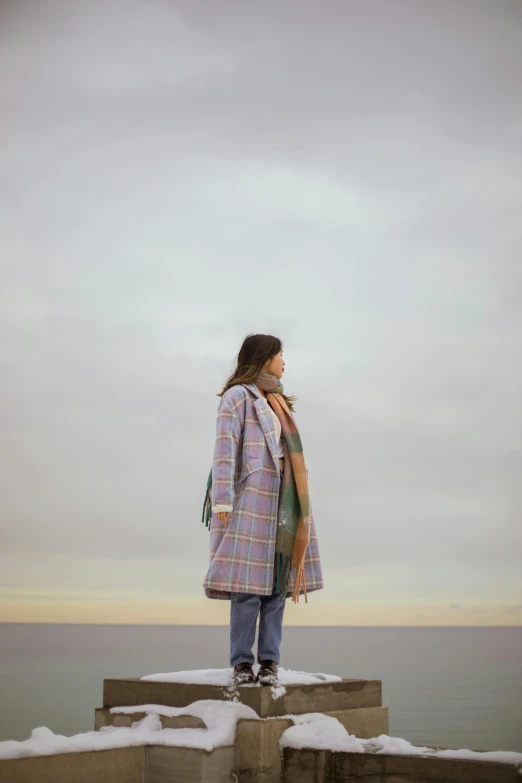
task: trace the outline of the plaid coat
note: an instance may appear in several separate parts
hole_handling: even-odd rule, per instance
[[[281,482],[277,452],[276,430],[268,402],[254,383],[235,385],[226,391],[218,405],[216,437],[212,469],[212,505],[230,504],[233,508],[226,528],[213,512],[210,524],[210,564],[202,586],[207,597],[217,599],[230,599],[230,591],[270,595],[273,589],[275,550],[279,493]],[[311,536],[304,560],[306,593],[323,588],[323,578],[313,512],[311,507]],[[292,566],[286,597],[291,597],[296,566]]]

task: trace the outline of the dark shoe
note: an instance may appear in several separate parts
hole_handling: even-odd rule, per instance
[[[252,663],[248,662],[242,662],[234,666],[233,679],[234,684],[238,685],[251,683],[255,683],[256,681]]]
[[[276,662],[269,659],[267,659],[260,662],[260,667],[257,676],[257,681],[262,685],[266,685],[273,686],[278,685],[278,666]]]

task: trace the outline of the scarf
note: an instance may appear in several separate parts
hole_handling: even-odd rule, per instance
[[[281,433],[283,437],[284,469],[280,490],[277,529],[275,545],[275,574],[276,590],[286,592],[292,565],[295,565],[295,577],[292,598],[294,603],[299,601],[300,588],[303,587],[306,604],[307,599],[304,575],[304,559],[310,539],[310,503],[307,474],[302,445],[298,430],[283,396],[283,385],[280,379],[270,373],[260,372],[255,382],[258,387],[267,393],[266,399],[281,423]],[[210,526],[212,469],[208,479],[202,521],[206,520],[206,524]]]

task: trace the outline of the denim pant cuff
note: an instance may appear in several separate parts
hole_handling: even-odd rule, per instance
[[[234,662],[233,666],[235,666],[241,663],[247,662],[245,663],[251,663],[253,666],[255,662],[255,660],[249,659],[242,657]]]
[[[270,660],[275,661],[276,664],[279,665],[279,659],[274,658],[270,655],[258,655],[258,661],[257,661],[260,665],[261,661],[269,659]]]

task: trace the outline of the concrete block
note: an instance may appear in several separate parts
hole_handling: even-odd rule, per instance
[[[236,727],[234,771],[237,776],[238,783],[280,783],[282,770],[279,740],[284,731],[294,724],[292,720],[287,718],[239,719]]]
[[[109,709],[100,708],[96,708],[95,713],[95,730],[99,731],[103,727],[107,726],[124,727],[131,727],[132,723],[141,720],[146,716],[146,712],[122,713],[111,713]],[[163,728],[208,728],[203,720],[196,716],[185,715],[175,716],[169,716],[159,715]]]
[[[146,748],[141,746],[91,751],[0,760],[0,783],[145,783]]]
[[[229,746],[216,748],[211,752],[190,748],[159,746],[148,746],[146,758],[146,783],[231,783],[235,780],[233,774],[234,758],[234,746]]]
[[[365,739],[379,736],[381,734],[385,734],[389,735],[389,708],[383,706],[379,707],[364,707],[356,709],[338,710],[328,711],[324,714],[336,718],[346,729],[349,733]]]
[[[382,680],[344,679],[339,681],[309,684],[286,685],[284,694],[280,695],[280,690],[265,686],[247,685],[226,687],[213,685],[159,682],[129,678],[127,679],[105,679],[103,690],[103,706],[107,708],[118,706],[149,704],[159,704],[181,707],[202,699],[231,700],[235,698],[253,709],[259,717],[276,717],[288,714],[298,714],[382,706]]]
[[[283,748],[283,783],[360,783],[363,779],[365,783],[520,783],[515,765],[486,761],[444,758],[435,758],[428,756],[410,756],[385,754],[332,752],[322,750]]]
[[[485,761],[444,758],[434,758],[427,756],[407,756],[387,754],[332,753],[334,783],[360,783],[362,778],[367,783],[381,783],[381,781],[389,781],[395,783],[513,783],[520,780],[514,765]]]
[[[284,747],[282,757],[282,783],[333,783],[333,763],[331,751],[326,750],[304,749],[297,750],[293,748]],[[379,783],[384,783],[384,781],[379,781]]]
[[[158,746],[132,746],[123,748],[22,758],[18,759],[0,760],[0,783],[229,783],[233,782],[234,746],[216,748],[210,752],[189,748]]]

